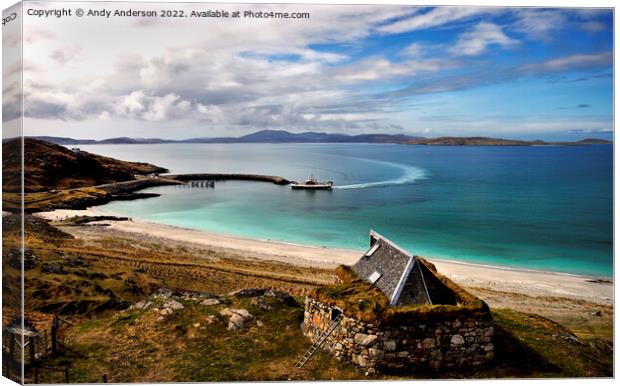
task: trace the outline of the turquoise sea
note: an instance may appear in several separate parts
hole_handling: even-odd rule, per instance
[[[368,231],[372,228],[416,254],[430,257],[491,265],[605,276],[613,274],[613,149],[611,145],[539,147],[437,147],[379,144],[164,144],[160,145],[99,145],[81,146],[85,150],[126,160],[150,162],[168,168],[175,173],[209,172],[269,174],[302,181],[313,172],[319,180],[333,180],[337,188],[332,191],[292,191],[290,187],[256,182],[217,182],[215,188],[161,187],[146,190],[162,194],[158,198],[110,203],[100,208],[118,214],[160,223],[247,237],[359,250],[366,249]]]

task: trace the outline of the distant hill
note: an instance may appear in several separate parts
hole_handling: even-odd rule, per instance
[[[395,135],[385,134],[362,134],[358,135],[336,134],[313,132],[293,133],[282,130],[264,130],[238,137],[202,137],[179,140],[174,140],[154,138],[138,138],[120,137],[101,140],[83,139],[76,139],[64,137],[32,137],[34,138],[62,145],[99,144],[144,144],[167,143],[400,143],[421,138],[413,136],[399,134]]]
[[[405,143],[416,145],[422,145],[459,146],[542,146],[565,145],[581,145],[604,144],[611,144],[611,141],[599,139],[586,139],[575,142],[548,142],[540,140],[527,141],[485,137],[440,137],[436,138],[426,138],[409,140]]]
[[[333,134],[317,132],[292,133],[282,130],[263,130],[257,132],[236,138],[195,139],[198,141],[215,142],[246,143],[394,143],[412,140],[420,138],[406,135],[372,134],[349,135],[343,134]],[[187,140],[188,142],[194,140]]]
[[[111,138],[102,140],[84,139],[77,139],[66,137],[42,136],[29,137],[36,139],[60,145],[106,144],[140,144],[161,143],[178,142],[176,141],[155,138],[141,138],[119,137]]]
[[[101,144],[153,144],[160,143],[175,142],[173,141],[156,138],[139,138],[119,137],[115,137],[117,138],[112,138],[96,141],[96,143]]]
[[[468,145],[469,146],[530,146],[536,144],[546,144],[545,142],[540,140],[532,141],[514,140],[483,137],[439,137],[437,138],[433,138],[427,139],[427,138],[408,141],[409,144],[426,145],[439,145],[462,146]]]
[[[171,143],[392,143],[422,145],[467,146],[524,146],[547,145],[577,145],[610,144],[610,141],[599,139],[586,139],[575,142],[547,142],[540,140],[527,141],[485,137],[449,137],[427,138],[402,134],[361,134],[355,135],[313,132],[293,133],[282,130],[264,130],[238,137],[201,137],[177,140],[154,138],[141,138],[119,137],[101,140],[83,139],[76,139],[64,137],[32,137],[61,145],[102,144],[148,144]]]
[[[579,144],[609,144],[612,142],[610,141],[601,139],[591,138],[587,138],[589,139],[584,139],[576,142]]]
[[[133,174],[165,173],[167,169],[146,163],[139,163],[123,161],[108,157],[100,156],[83,151],[75,152],[62,146],[33,138],[25,138],[24,148],[25,186],[25,192],[36,192],[54,189],[64,189],[95,185],[120,181],[134,180]],[[19,186],[21,162],[19,138],[3,142],[3,187],[5,192],[14,192],[19,191]]]

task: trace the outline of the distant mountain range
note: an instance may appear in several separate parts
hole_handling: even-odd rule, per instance
[[[548,145],[575,145],[608,144],[612,142],[599,139],[586,139],[575,142],[547,142],[540,140],[528,141],[492,138],[486,137],[450,137],[428,138],[398,134],[394,135],[388,134],[366,134],[352,135],[315,132],[293,133],[282,130],[263,130],[254,133],[238,137],[208,137],[192,138],[181,140],[174,140],[155,138],[140,138],[118,137],[101,140],[83,139],[77,139],[64,137],[38,136],[34,138],[61,145],[102,144],[148,144],[171,143],[389,143],[421,145],[468,146],[525,146]]]
[[[140,138],[118,137],[101,140],[83,139],[78,139],[63,137],[40,136],[34,137],[38,139],[57,144],[66,145],[93,144],[145,144],[168,143],[402,143],[423,138],[405,135],[371,134],[350,135],[344,134],[332,134],[316,132],[293,133],[282,130],[263,130],[254,133],[238,137],[206,137],[192,138],[180,140],[174,140],[155,138]]]

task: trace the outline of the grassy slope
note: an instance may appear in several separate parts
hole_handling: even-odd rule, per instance
[[[609,346],[590,342],[577,343],[564,337],[572,335],[566,329],[542,317],[505,310],[495,310],[497,359],[486,368],[472,372],[457,371],[438,373],[407,373],[367,376],[359,369],[338,362],[324,352],[319,352],[302,371],[295,369],[295,363],[309,345],[299,329],[302,307],[289,307],[272,301],[273,310],[265,311],[255,306],[248,300],[233,299],[230,305],[203,306],[191,301],[183,302],[186,307],[160,321],[156,320],[158,313],[146,310],[127,310],[105,318],[83,322],[72,331],[71,347],[76,351],[68,357],[72,360],[71,377],[73,382],[98,382],[105,373],[109,381],[122,382],[193,381],[319,380],[350,379],[502,378],[577,377],[611,376],[611,350]],[[242,330],[228,332],[222,319],[212,324],[205,323],[209,315],[218,315],[218,309],[231,306],[245,308],[255,317]],[[258,327],[255,320],[260,320],[265,326]]]
[[[77,239],[36,217],[27,215],[25,224],[26,248],[35,263],[33,267],[25,271],[26,292],[25,297],[27,309],[65,314],[88,314],[133,303],[157,289],[164,286],[191,291],[205,291],[224,293],[242,288],[260,287],[280,289],[299,295],[309,292],[314,286],[331,280],[331,272],[322,269],[302,268],[281,263],[242,259],[232,255],[208,250],[196,250],[191,247],[178,244],[167,244],[142,237],[137,240],[120,237],[100,237],[95,240]],[[19,216],[3,216],[3,262],[4,294],[8,300],[19,297],[10,295],[19,293],[20,270],[9,263],[11,253],[16,257],[19,237]],[[62,267],[62,273],[44,272],[45,266]],[[79,227],[71,226],[66,229],[73,231]]]
[[[25,192],[39,192],[54,189],[69,189],[121,181],[134,180],[133,175],[167,171],[166,169],[146,163],[127,162],[82,151],[78,154],[62,146],[27,137],[24,141],[24,185]],[[21,156],[19,139],[14,139],[3,143],[3,192],[19,192],[19,179],[21,168]]]
[[[73,207],[78,203],[94,203],[109,196],[107,192],[94,187],[61,190],[53,192],[44,192],[28,193],[24,195],[24,209],[28,212],[33,212],[45,210],[50,210],[54,207],[60,207],[65,204],[68,207]],[[17,193],[11,193],[3,192],[3,210],[10,211],[18,211],[21,207],[21,195]]]
[[[550,320],[535,314],[527,314],[505,309],[493,311],[497,332],[495,339],[498,350],[496,354],[498,358],[505,358],[498,366],[487,374],[494,377],[613,377],[613,348],[611,342],[599,338],[587,339],[576,339],[572,332],[566,328]]]
[[[80,241],[50,225],[45,221],[32,216],[25,216],[25,242],[27,253],[27,262],[33,262],[33,267],[24,271],[26,310],[68,314],[86,314],[103,310],[122,308],[139,298],[162,286],[162,281],[143,273],[121,267],[112,267],[98,261],[92,261],[80,254],[66,251],[66,245],[82,245]],[[3,278],[9,283],[17,282],[21,272],[14,265],[9,264],[9,253],[15,254],[16,241],[19,236],[19,222],[17,216],[3,217],[3,241],[7,247],[3,248]],[[61,272],[51,272],[45,267],[63,267]],[[15,289],[4,286],[11,294]]]
[[[561,297],[543,297],[500,291],[477,287],[468,289],[473,293],[482,298],[494,308],[509,308],[530,314],[539,314],[557,322],[568,328],[580,338],[587,339],[601,338],[609,341],[613,341],[613,305],[604,305],[577,299],[572,299]]]
[[[247,308],[266,327],[259,327],[254,321],[240,331],[228,332],[223,321],[209,325],[205,323],[207,315],[216,314],[219,306],[208,307],[186,303],[186,307],[158,323],[155,314],[140,310],[116,310],[122,306],[146,298],[154,289],[164,286],[192,291],[205,291],[223,294],[239,288],[263,287],[283,289],[297,295],[299,300],[317,284],[331,276],[328,271],[288,266],[284,264],[240,259],[214,251],[195,250],[190,246],[167,244],[148,239],[125,239],[121,237],[73,238],[38,220],[27,221],[28,247],[38,260],[34,268],[26,271],[26,306],[28,311],[37,311],[41,321],[52,312],[62,312],[74,325],[68,332],[72,351],[48,364],[71,363],[71,382],[96,382],[106,373],[109,381],[126,382],[132,381],[338,379],[362,379],[366,376],[358,369],[341,364],[325,353],[320,353],[301,372],[294,369],[295,362],[309,345],[299,329],[303,308],[273,304],[273,311],[265,311],[244,300],[232,300],[231,306]],[[540,316],[499,309],[493,312],[497,333],[494,342],[497,346],[496,361],[486,369],[471,372],[383,375],[389,379],[442,377],[453,378],[611,376],[611,345],[600,339],[581,338],[580,342],[565,328]],[[19,271],[9,265],[5,247],[3,261],[4,277],[18,277]],[[4,236],[8,246],[14,236],[10,219],[4,218]],[[63,265],[64,274],[42,272],[43,263]],[[77,257],[86,264],[73,266],[69,263]],[[600,335],[594,325],[588,336]],[[80,227],[64,228],[78,233]]]
[[[300,379],[354,379],[364,377],[356,368],[343,366],[323,352],[316,356],[318,360],[302,371],[295,371],[295,363],[308,347],[300,331],[300,308],[287,306],[271,300],[272,310],[265,311],[251,304],[250,299],[234,300],[230,305],[202,306],[192,301],[182,301],[187,308],[176,311],[162,321],[157,321],[158,312],[144,310],[130,310],[121,312],[111,317],[82,324],[72,342],[77,357],[84,356],[73,364],[72,375],[76,382],[95,382],[101,379],[102,374],[107,374],[108,380],[118,382],[199,381],[277,380]],[[254,317],[242,330],[228,331],[223,317],[211,325],[206,322],[208,315],[217,315],[220,309],[233,306],[247,309]],[[264,326],[258,326],[256,320],[263,322]]]

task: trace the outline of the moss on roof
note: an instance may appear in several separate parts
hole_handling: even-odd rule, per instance
[[[339,280],[339,284],[316,288],[309,296],[325,304],[341,308],[345,315],[367,322],[386,325],[395,324],[405,324],[413,318],[417,322],[439,318],[446,318],[450,319],[471,316],[482,318],[491,318],[490,310],[486,303],[469,293],[446,277],[438,273],[434,265],[426,260],[418,257],[420,263],[427,267],[441,282],[453,292],[457,301],[456,305],[429,304],[419,305],[390,306],[387,297],[375,286],[359,278],[356,273],[352,271],[350,267],[342,265],[336,269],[336,274]]]

